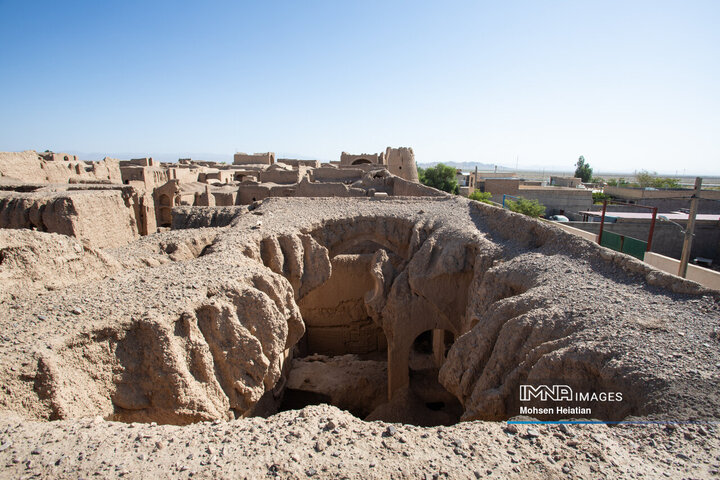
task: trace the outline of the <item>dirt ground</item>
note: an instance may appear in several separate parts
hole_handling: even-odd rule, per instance
[[[231,421],[203,422],[186,426],[107,422],[100,418],[53,422],[29,422],[5,414],[0,422],[0,476],[7,478],[256,478],[443,479],[508,478],[521,479],[570,478],[575,479],[658,478],[716,478],[720,469],[720,443],[716,427],[705,425],[561,425],[510,425],[504,422],[464,422],[448,427],[427,428],[380,422],[365,422],[334,407],[323,405],[280,413],[267,419],[254,418]]]

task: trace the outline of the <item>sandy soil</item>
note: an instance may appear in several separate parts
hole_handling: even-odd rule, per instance
[[[503,422],[463,422],[450,427],[427,428],[379,422],[364,422],[334,407],[324,405],[280,413],[267,419],[255,418],[224,422],[205,422],[183,427],[176,426],[106,422],[100,418],[53,422],[28,422],[4,415],[0,423],[0,476],[7,478],[322,478],[459,478],[572,478],[576,479],[653,478],[715,478],[720,468],[720,443],[716,429],[708,425],[559,426],[509,425]]]

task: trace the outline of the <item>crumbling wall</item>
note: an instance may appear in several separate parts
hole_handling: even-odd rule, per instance
[[[58,233],[75,237],[84,244],[96,248],[112,247],[126,244],[138,237],[137,222],[134,209],[129,200],[124,198],[122,191],[94,190],[80,191],[21,193],[15,192],[0,192],[0,228],[22,228],[35,229],[45,232]]]
[[[396,178],[393,184],[393,195],[398,196],[426,196],[443,197],[445,193],[431,187],[426,186],[420,183],[399,178]]]
[[[70,156],[66,160],[46,160],[36,152],[31,150],[22,152],[0,152],[0,180],[21,183],[80,183],[84,181],[94,182],[101,181],[109,183],[122,183],[118,160],[107,158],[98,162],[87,162],[77,161],[75,156]]]
[[[333,356],[315,355],[293,360],[286,386],[284,408],[301,408],[305,406],[302,393],[310,393],[326,398],[329,403],[350,412],[363,419],[376,408],[387,401],[387,365],[385,361],[363,360],[355,355],[348,355]]]
[[[258,164],[265,165],[271,165],[275,163],[275,153],[271,152],[265,153],[256,153],[252,154],[240,153],[235,153],[233,163],[235,165],[254,165]]]
[[[138,318],[121,318],[112,326],[90,332],[41,355],[38,364],[37,391],[50,410],[51,420],[81,416],[90,411],[119,421],[150,421],[179,424],[221,418],[229,419],[247,414],[267,390],[271,390],[280,377],[288,348],[302,336],[304,329],[287,282],[270,274],[260,274],[249,281],[227,276],[205,296],[192,295],[183,310],[171,316],[169,312],[151,311]],[[165,267],[172,276],[173,264]]]
[[[201,228],[208,227],[224,227],[230,225],[237,216],[248,213],[247,207],[227,207],[223,206],[209,207],[192,207],[183,206],[172,208],[172,230]]]
[[[359,168],[346,168],[324,167],[314,169],[309,172],[311,181],[316,182],[349,182],[351,183],[360,179],[364,175],[365,171]]]
[[[0,229],[0,297],[22,290],[54,290],[72,285],[101,279],[119,270],[121,265],[108,254],[83,245],[73,238],[63,235],[26,230]]]
[[[301,177],[301,173],[304,173],[304,170],[294,169],[283,169],[271,167],[267,169],[259,172],[259,181],[265,183],[288,184],[295,184],[299,182]]]
[[[303,166],[312,168],[316,168],[320,167],[320,161],[318,160],[291,159],[282,158],[277,159],[277,163],[281,163],[285,164],[290,165],[296,168]]]
[[[381,165],[385,163],[384,153],[371,153],[355,154],[351,154],[347,152],[341,152],[340,165],[347,166],[362,163],[368,164],[369,163]]]
[[[387,346],[383,332],[370,318],[365,308],[364,295],[373,288],[373,280],[370,274],[370,267],[373,255],[368,254],[358,255],[338,255],[331,259],[331,276],[323,285],[312,291],[300,301],[299,305],[307,331],[301,349],[309,354],[316,353],[328,355],[355,354],[362,354],[386,350]]]

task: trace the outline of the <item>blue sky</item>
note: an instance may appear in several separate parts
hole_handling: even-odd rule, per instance
[[[355,1],[159,2],[119,1],[55,2],[0,0],[0,150],[46,149],[81,152],[96,156],[125,154],[201,156],[231,160],[233,151],[271,151],[327,160],[339,159],[340,151],[375,152],[390,146],[413,146],[418,161],[473,161],[525,168],[571,167],[582,153],[596,171],[630,171],[643,169],[669,173],[720,174],[720,1],[495,1],[489,2]]]

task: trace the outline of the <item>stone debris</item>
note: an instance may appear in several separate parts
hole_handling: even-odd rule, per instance
[[[444,428],[447,440],[437,436],[437,427],[421,428],[410,425],[392,425],[397,430],[393,437],[384,437],[391,449],[379,442],[365,441],[360,434],[375,428],[384,433],[389,425],[363,421],[334,407],[323,405],[278,414],[266,419],[240,419],[221,423],[217,432],[209,422],[185,426],[138,424],[132,428],[127,424],[107,421],[103,429],[86,430],[84,435],[75,435],[78,420],[51,422],[23,421],[10,415],[0,418],[0,432],[15,439],[12,446],[0,451],[0,464],[3,476],[16,477],[37,475],[47,478],[82,477],[122,478],[178,476],[182,478],[261,478],[268,475],[283,478],[444,478],[483,478],[490,475],[496,478],[555,478],[570,475],[581,478],[710,478],[717,469],[720,444],[716,432],[709,432],[704,447],[684,440],[684,433],[698,430],[694,425],[680,425],[677,442],[655,449],[638,450],[638,445],[665,436],[663,425],[574,425],[578,448],[568,448],[553,433],[561,433],[558,425],[547,426],[543,439],[543,452],[528,442],[512,443],[512,448],[498,448],[509,439],[503,424],[494,422],[466,422]],[[315,450],[317,424],[324,425],[329,421],[348,428],[339,429],[334,443],[321,452]],[[152,441],[128,442],[128,435],[161,439],[168,447],[152,453]],[[293,445],[275,441],[286,431],[289,424],[301,434]],[[223,457],[206,452],[208,446],[216,447],[218,443],[234,452]],[[408,439],[400,451],[392,446],[392,439],[400,436]],[[594,437],[605,439],[599,451]],[[251,440],[257,432],[264,432],[258,440]],[[98,455],[99,445],[109,455]],[[36,445],[41,438],[44,446]]]

